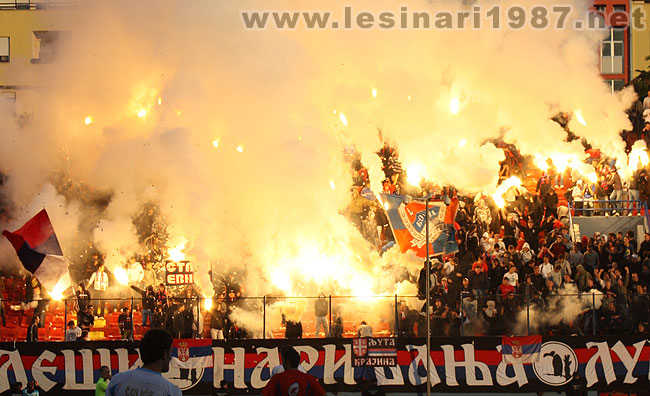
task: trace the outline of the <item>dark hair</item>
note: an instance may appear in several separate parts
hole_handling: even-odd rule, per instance
[[[75,325],[74,320],[71,320],[68,322],[68,326],[73,326]]]
[[[164,359],[164,351],[171,349],[173,338],[169,332],[163,329],[149,329],[144,335],[139,344],[141,360],[142,360],[143,364],[150,364],[160,359]]]
[[[282,361],[284,362],[288,362],[292,367],[297,368],[300,362],[300,355],[293,347],[289,346],[286,346],[281,349],[281,353]]]

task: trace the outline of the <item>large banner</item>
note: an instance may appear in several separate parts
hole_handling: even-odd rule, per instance
[[[533,363],[517,364],[504,363],[501,351],[502,339],[498,337],[433,338],[429,363],[432,369],[429,378],[434,392],[559,392],[575,386],[600,391],[650,389],[650,346],[645,336],[620,337],[587,337],[543,338],[538,360]],[[238,393],[258,394],[268,381],[271,369],[280,363],[279,350],[283,345],[290,344],[300,351],[303,368],[319,379],[327,391],[358,391],[363,378],[375,378],[386,391],[415,392],[424,390],[427,380],[425,339],[395,339],[396,366],[372,367],[365,365],[355,368],[354,339],[272,340],[247,340],[213,341],[207,365],[197,368],[172,368],[164,376],[181,388],[185,395],[209,394],[225,380]],[[0,392],[7,390],[11,382],[35,379],[48,394],[86,394],[93,389],[102,365],[111,367],[113,374],[141,366],[136,342],[0,343]],[[190,350],[198,340],[186,340]]]
[[[424,258],[426,254],[426,205],[424,200],[411,199],[409,196],[382,194],[382,198],[393,234],[402,252],[410,250],[414,251],[418,257]],[[445,255],[456,253],[459,249],[455,236],[454,222],[459,203],[457,199],[453,198],[447,206],[443,201],[430,201],[428,206],[429,218],[429,255]]]

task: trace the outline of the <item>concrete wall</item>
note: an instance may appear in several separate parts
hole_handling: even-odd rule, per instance
[[[631,29],[631,63],[632,79],[638,75],[637,69],[644,70],[650,68],[650,61],[645,60],[646,56],[650,55],[650,22],[650,3],[634,1],[632,5],[633,14],[636,8],[640,8],[646,16],[645,27],[642,29]]]

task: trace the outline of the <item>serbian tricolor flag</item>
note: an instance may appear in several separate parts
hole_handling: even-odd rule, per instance
[[[68,262],[64,257],[60,246],[52,225],[45,208],[26,223],[18,230],[13,232],[3,231],[3,235],[7,238],[14,248],[20,260],[25,268],[34,275],[43,286],[49,291],[53,291],[59,280],[68,275]]]
[[[212,339],[174,339],[172,346],[172,353],[171,366],[179,368],[199,368],[212,366]]]
[[[403,195],[381,194],[391,228],[402,253],[412,249],[418,257],[424,258],[426,254],[426,227],[425,217],[426,205],[424,200],[411,198]],[[441,201],[429,201],[428,209],[429,213],[429,255],[448,255],[458,252],[459,248],[455,238],[456,231],[454,225],[458,202],[457,198],[452,198],[448,205]]]
[[[502,337],[502,343],[501,350],[503,362],[512,364],[521,363],[534,363],[539,361],[542,342],[542,338],[540,334],[534,336],[512,337]]]

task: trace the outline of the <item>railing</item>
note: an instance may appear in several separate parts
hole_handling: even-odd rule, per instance
[[[574,217],[588,216],[611,216],[615,214],[622,215],[630,215],[643,216],[645,220],[644,225],[646,232],[650,229],[650,211],[649,213],[647,202],[638,200],[587,200],[583,201],[568,201],[569,231],[575,241]],[[575,203],[580,203],[580,207],[576,207]]]
[[[637,299],[650,302],[647,295],[629,294],[624,301],[614,301],[614,309],[620,313],[619,324],[622,328],[612,331],[612,323],[601,320],[609,306],[609,297],[604,302],[602,293],[529,294],[485,294],[479,289],[470,294],[462,293],[457,299],[446,294],[432,295],[431,336],[522,335],[558,333],[587,334],[606,334],[613,331],[633,332],[638,324],[646,321],[636,311]],[[241,298],[225,306],[224,327],[235,324],[245,332],[214,332],[213,338],[310,338],[318,337],[351,338],[357,337],[357,331],[363,320],[372,327],[374,336],[391,337],[426,337],[426,318],[423,301],[414,296],[359,297],[326,296],[326,317],[315,317],[315,304],[319,297],[251,297]],[[3,324],[0,328],[0,341],[24,340],[33,315],[41,317],[40,341],[60,341],[64,339],[67,321],[74,320],[77,324],[80,319],[77,299],[67,301],[39,300],[29,303],[3,300]],[[149,326],[143,326],[143,312],[140,297],[114,299],[91,300],[91,306],[100,308],[104,301],[106,312],[94,318],[94,323],[89,326],[81,321],[91,340],[138,339],[154,321],[147,320]],[[192,308],[192,329],[189,333],[174,335],[181,338],[211,338],[210,314],[205,300],[212,301],[213,309],[220,301],[201,297],[187,298],[172,298],[173,304],[167,315],[176,311],[176,307],[184,305]],[[134,330],[132,338],[122,333],[118,325],[118,315],[123,307],[129,308]],[[436,300],[444,301],[450,308],[439,308]],[[170,326],[168,315],[163,324],[157,323],[162,327]],[[599,309],[602,302],[607,305],[605,309]]]

